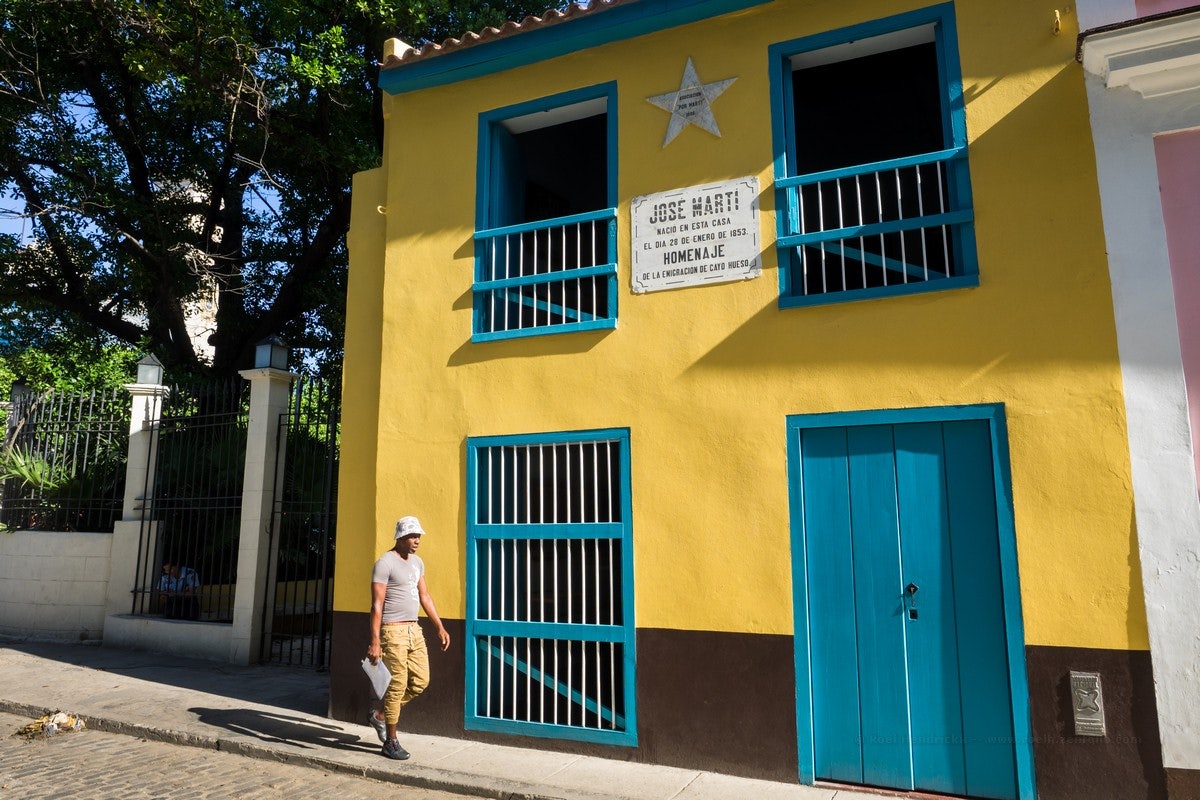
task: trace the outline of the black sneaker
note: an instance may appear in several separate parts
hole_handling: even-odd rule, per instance
[[[376,716],[374,710],[368,712],[368,719],[369,723],[374,729],[381,743],[386,743],[386,722]]]
[[[381,754],[386,757],[395,760],[406,760],[411,756],[399,743],[397,739],[389,739],[382,745]]]

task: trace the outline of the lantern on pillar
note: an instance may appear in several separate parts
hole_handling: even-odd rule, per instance
[[[277,336],[271,336],[258,343],[255,350],[255,368],[270,368],[282,370],[286,370],[288,365],[288,346]]]
[[[162,381],[164,370],[163,365],[153,354],[149,354],[137,362],[137,383],[145,385],[159,385]]]

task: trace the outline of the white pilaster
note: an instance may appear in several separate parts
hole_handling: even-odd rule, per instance
[[[1195,599],[1200,582],[1200,513],[1172,276],[1161,203],[1154,140],[1156,134],[1200,127],[1200,13],[1187,14],[1084,38],[1083,56],[1096,154],[1128,426],[1138,541],[1164,767],[1200,770],[1200,606]]]
[[[138,551],[142,536],[142,517],[145,500],[153,488],[157,440],[155,430],[161,418],[163,399],[168,391],[168,387],[158,384],[129,384],[124,387],[132,396],[126,467],[126,477],[121,519],[115,523],[110,553],[106,611],[108,615],[131,613],[133,601],[131,593],[136,583],[139,558],[146,559],[153,556]],[[147,543],[153,543],[153,522],[147,522],[148,529]]]
[[[249,664],[259,661],[265,597],[265,587],[270,565],[270,546],[269,533],[274,504],[273,496],[278,462],[280,420],[287,411],[291,381],[298,376],[288,371],[271,368],[260,368],[239,372],[251,384],[251,392],[242,501],[237,575],[229,656],[231,664]]]

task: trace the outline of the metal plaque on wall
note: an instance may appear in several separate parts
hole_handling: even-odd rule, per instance
[[[1095,736],[1102,737],[1106,735],[1102,692],[1099,673],[1093,673],[1070,671],[1070,678],[1075,734],[1081,736]]]
[[[757,177],[746,177],[719,183],[689,187],[634,198],[631,205],[632,287],[635,294],[705,284],[757,278],[761,271]]]

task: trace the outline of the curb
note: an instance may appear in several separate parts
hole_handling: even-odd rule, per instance
[[[402,772],[382,767],[367,767],[352,765],[317,756],[292,754],[256,744],[215,737],[192,734],[85,714],[73,711],[83,718],[88,729],[125,735],[152,741],[220,751],[251,758],[354,775],[384,782],[424,789],[499,800],[619,800],[610,795],[565,791],[559,794],[547,794],[544,787],[510,780],[452,773],[427,767],[410,766]],[[4,699],[0,699],[0,711],[25,717],[38,718],[56,709]]]

